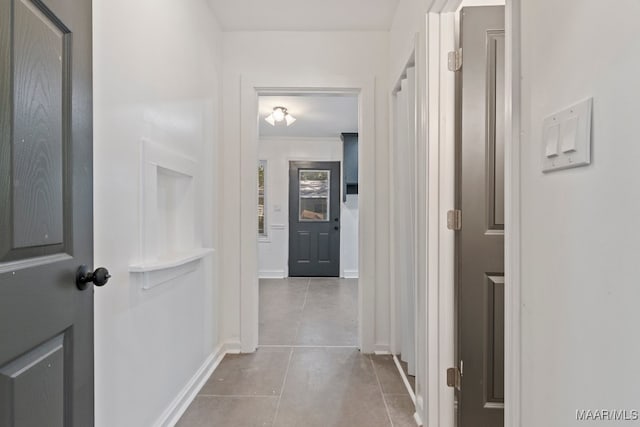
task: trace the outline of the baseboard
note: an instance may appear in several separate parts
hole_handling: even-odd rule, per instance
[[[393,354],[390,351],[390,346],[386,344],[376,344],[374,347],[374,354],[377,355],[389,355]]]
[[[283,270],[262,270],[258,272],[258,277],[261,279],[281,279],[286,277],[285,271]]]
[[[236,343],[225,343],[218,346],[207,358],[191,379],[188,382],[154,424],[157,427],[172,427],[176,424],[187,409],[226,354],[235,353]],[[239,353],[239,342],[238,344],[238,351]]]
[[[423,400],[421,396],[416,396],[416,411],[414,414],[414,419],[417,425],[420,426],[424,426],[423,420],[424,410],[424,404]]]
[[[241,352],[242,346],[240,341],[229,341],[223,344],[224,355],[225,354],[240,354]]]
[[[423,426],[423,423],[418,413],[416,411],[413,416],[414,420],[415,421],[417,426]]]
[[[357,270],[344,270],[344,278],[349,279],[355,279],[359,278],[359,271]]]
[[[393,360],[395,364],[399,374],[401,377],[406,389],[412,400],[415,406],[417,407],[416,395],[414,390],[412,389],[407,375],[401,365],[400,361],[396,355],[393,355]]]

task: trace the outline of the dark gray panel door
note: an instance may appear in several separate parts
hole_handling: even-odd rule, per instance
[[[340,245],[340,162],[290,162],[289,207],[289,277],[301,276],[312,277],[339,277]]]
[[[92,192],[92,155],[91,0],[0,0],[0,426],[25,427],[90,426],[94,424],[93,361],[93,287],[80,292],[75,283],[75,274],[80,264],[91,265],[93,257]]]
[[[457,236],[458,276],[458,356],[462,373],[460,390],[458,394],[458,425],[462,427],[500,427],[504,425],[504,181],[504,118],[505,114],[504,91],[504,7],[469,7],[461,10],[461,39],[463,62],[460,79],[461,111],[458,146],[458,190],[459,206],[462,211],[462,227]]]

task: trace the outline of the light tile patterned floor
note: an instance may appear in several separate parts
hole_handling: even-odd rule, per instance
[[[391,426],[396,427],[415,426],[413,404],[391,357],[362,355],[357,349],[357,280],[321,279],[260,280],[260,347],[256,353],[226,356],[179,422],[179,427],[226,427],[263,426],[286,427],[362,427]]]

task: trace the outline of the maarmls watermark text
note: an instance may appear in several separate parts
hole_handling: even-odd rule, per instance
[[[578,409],[576,412],[576,420],[581,421],[636,421],[640,420],[640,411],[633,409]]]

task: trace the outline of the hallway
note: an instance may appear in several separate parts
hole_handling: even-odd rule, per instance
[[[341,279],[270,279],[260,281],[260,347],[256,353],[226,356],[178,423],[179,427],[222,426],[392,426],[396,427],[415,426],[413,419],[413,403],[390,356],[362,355],[357,348],[357,280]]]

